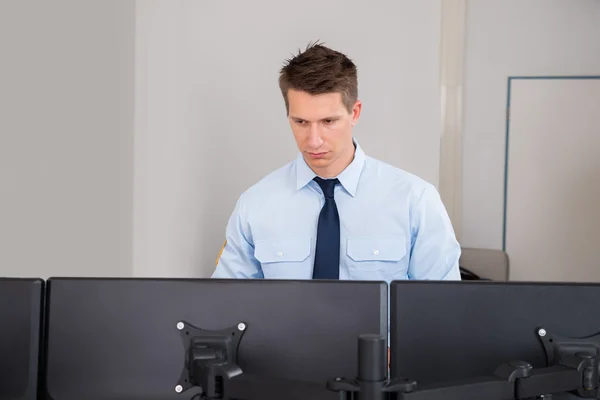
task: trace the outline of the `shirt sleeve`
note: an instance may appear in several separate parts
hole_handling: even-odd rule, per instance
[[[411,254],[408,271],[409,279],[422,280],[461,280],[459,265],[459,260],[461,249],[456,237],[449,217],[438,192],[434,186],[428,185],[422,193],[411,216],[411,231],[412,235]]]
[[[263,273],[259,262],[254,256],[254,247],[252,242],[250,228],[246,216],[242,195],[238,200],[234,210],[229,219],[226,229],[226,241],[220,255],[217,260],[216,268],[211,278],[225,278],[240,279],[263,278]]]

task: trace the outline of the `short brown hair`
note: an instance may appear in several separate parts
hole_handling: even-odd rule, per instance
[[[339,92],[342,96],[342,102],[350,113],[358,97],[357,69],[354,63],[345,55],[316,42],[308,45],[304,52],[300,52],[285,63],[280,72],[279,85],[284,98],[287,112],[289,112],[289,104],[287,94],[289,89],[303,91],[313,95],[335,92]]]

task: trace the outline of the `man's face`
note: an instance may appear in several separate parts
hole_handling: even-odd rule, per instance
[[[302,153],[306,162],[313,171],[323,177],[333,177],[337,175],[352,161],[354,153],[354,147],[352,139],[352,128],[359,118],[361,107],[360,100],[355,103],[352,112],[348,112],[342,101],[342,95],[338,93],[329,93],[317,95],[311,95],[306,92],[288,89],[289,120],[298,148]]]

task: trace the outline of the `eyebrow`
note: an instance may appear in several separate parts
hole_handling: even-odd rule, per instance
[[[341,118],[341,116],[339,115],[331,115],[333,116],[328,116],[321,119],[322,120],[336,120]],[[290,114],[290,118],[297,120],[308,121],[308,120],[297,116],[291,115]]]

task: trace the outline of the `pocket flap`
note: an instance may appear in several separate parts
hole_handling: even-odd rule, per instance
[[[284,262],[299,262],[307,259],[311,251],[311,242],[310,238],[296,238],[292,239],[285,239],[263,240],[255,242],[255,258],[261,263]]]
[[[354,237],[348,238],[347,247],[347,253],[350,258],[355,261],[400,261],[406,254],[406,245],[404,236],[374,236],[372,237]]]

